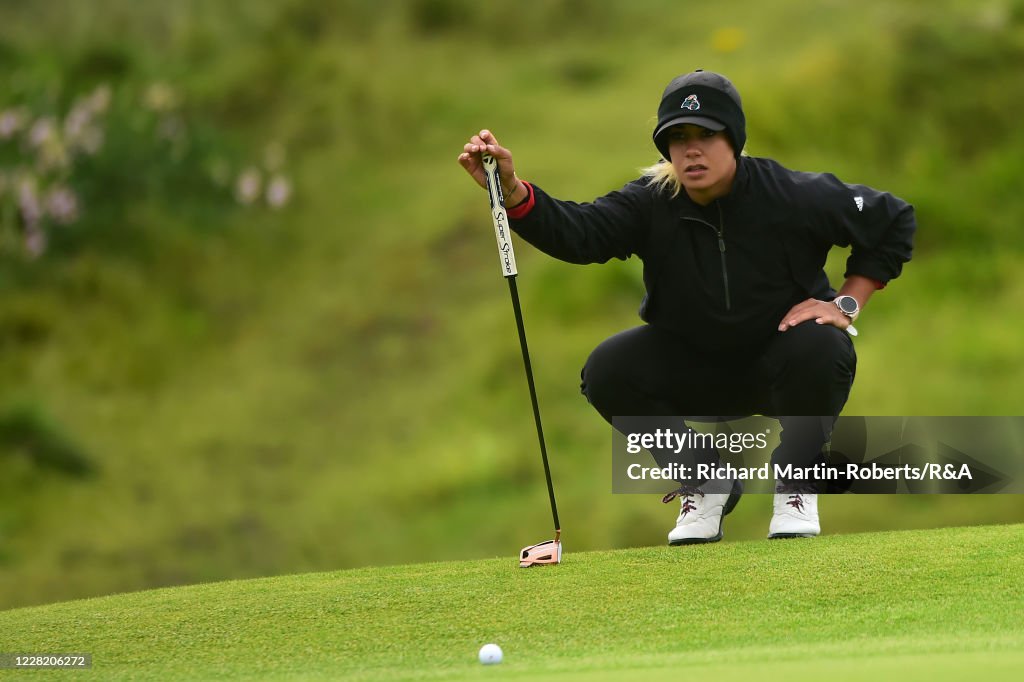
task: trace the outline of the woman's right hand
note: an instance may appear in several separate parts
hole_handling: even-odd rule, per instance
[[[502,185],[502,190],[506,205],[512,205],[517,203],[516,199],[522,198],[527,191],[521,182],[516,176],[511,152],[500,145],[494,135],[489,130],[483,129],[478,135],[473,135],[465,145],[463,153],[459,155],[458,161],[466,171],[482,188],[486,188],[486,177],[481,156],[485,153],[489,154],[498,162],[498,171]]]

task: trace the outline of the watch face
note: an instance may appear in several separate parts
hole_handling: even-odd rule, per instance
[[[835,299],[835,302],[843,313],[848,315],[852,315],[856,313],[859,307],[856,299],[850,296],[842,296]]]

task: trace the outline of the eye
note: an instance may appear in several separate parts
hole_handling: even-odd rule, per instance
[[[720,132],[704,128],[702,131],[702,137],[706,138],[710,138],[716,136]]]

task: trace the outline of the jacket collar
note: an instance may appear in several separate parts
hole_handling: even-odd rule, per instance
[[[691,200],[683,188],[674,200],[684,213],[700,213],[714,208],[716,203],[720,202],[726,206],[746,195],[750,180],[750,157],[740,156],[737,160],[736,173],[729,193],[716,200],[707,206],[702,206]]]

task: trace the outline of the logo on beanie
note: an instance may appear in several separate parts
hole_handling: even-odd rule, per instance
[[[683,100],[680,108],[684,108],[693,111],[700,110],[700,105],[699,100],[695,94],[691,94]]]

